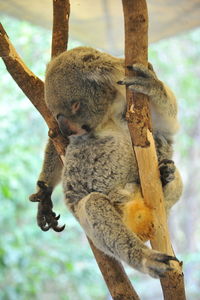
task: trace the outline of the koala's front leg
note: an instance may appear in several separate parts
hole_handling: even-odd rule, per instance
[[[150,249],[142,243],[142,241],[123,224],[120,214],[115,209],[112,205],[108,197],[100,193],[91,193],[78,202],[75,208],[74,213],[87,234],[96,246],[105,253],[118,259],[124,261],[134,268],[142,272],[150,274],[153,277],[163,276],[165,272],[171,269],[170,264],[170,260],[177,260],[176,258]]]
[[[51,227],[55,232],[60,232],[64,230],[65,226],[64,224],[62,227],[58,226],[58,221],[60,217],[60,215],[56,216],[55,212],[53,210],[53,203],[51,199],[52,189],[46,185],[44,181],[38,181],[37,183],[39,190],[36,194],[33,194],[29,197],[30,201],[35,202],[40,202],[38,203],[37,222],[38,226],[44,231],[48,231]]]
[[[53,204],[51,199],[51,195],[54,188],[58,183],[60,181],[62,169],[62,165],[60,161],[57,153],[51,140],[49,139],[46,147],[44,160],[42,170],[40,174],[39,178],[37,182],[37,192],[29,196],[30,201],[35,202],[39,202],[38,204],[37,221],[38,225],[43,231],[47,231],[51,228],[56,231],[62,231],[65,226],[59,227],[58,222],[59,217],[53,211]]]
[[[127,86],[132,90],[138,93],[141,93],[147,95],[153,102],[159,106],[161,104],[167,107],[168,103],[167,102],[167,94],[166,87],[163,83],[163,82],[158,79],[152,67],[148,68],[141,64],[136,64],[127,67],[135,72],[135,76],[131,77],[126,77],[122,80],[117,82],[119,83],[118,84]]]
[[[177,131],[178,126],[177,117],[177,108],[176,99],[174,95],[170,89],[161,81],[157,77],[152,67],[148,68],[141,64],[135,64],[128,67],[135,72],[135,76],[131,77],[126,77],[122,80],[118,81],[118,84],[128,86],[132,90],[137,93],[141,93],[147,95],[149,98],[153,121],[153,129],[163,130],[173,134]]]

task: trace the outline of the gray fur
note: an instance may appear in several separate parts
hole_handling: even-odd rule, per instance
[[[86,125],[91,130],[83,134],[70,136],[70,144],[66,150],[65,162],[62,179],[65,202],[96,246],[109,255],[114,256],[119,260],[123,260],[131,266],[156,278],[168,269],[170,258],[145,246],[135,234],[129,231],[123,223],[121,216],[117,208],[118,203],[129,201],[133,190],[139,187],[139,175],[126,122],[123,118],[126,104],[124,84],[129,85],[132,90],[143,93],[149,96],[153,122],[153,128],[159,163],[163,159],[172,159],[172,152],[173,136],[178,129],[176,100],[172,93],[162,82],[158,80],[152,68],[148,69],[140,65],[132,66],[138,75],[133,78],[123,78],[124,71],[123,60],[115,58],[109,55],[88,47],[80,47],[63,53],[51,61],[47,68],[45,84],[45,97],[47,105],[59,123],[59,117],[61,113],[68,126],[80,132],[81,128]],[[174,179],[163,187],[167,210],[179,199],[182,189],[182,184],[178,171],[176,170]],[[58,170],[55,164],[56,153],[49,155],[49,146],[47,146],[45,162],[39,179],[44,181],[53,189],[58,180],[52,180],[53,169]],[[80,103],[80,108],[76,113],[72,108],[75,103]],[[54,177],[59,178],[57,170]],[[116,83],[120,80],[120,85]]]

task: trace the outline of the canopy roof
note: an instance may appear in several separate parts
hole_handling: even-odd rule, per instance
[[[117,54],[122,54],[124,41],[123,34],[123,16],[121,0],[71,0],[70,33],[70,38],[78,40],[87,45],[103,49]],[[172,36],[200,25],[200,0],[147,0],[149,15],[149,41],[154,42],[166,37]],[[31,1],[23,0],[0,0],[0,11],[4,12],[17,18],[26,20],[33,23],[50,29],[52,25],[52,1],[48,0],[35,0]]]

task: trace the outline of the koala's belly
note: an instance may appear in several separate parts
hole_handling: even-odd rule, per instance
[[[126,140],[122,138],[121,139],[117,139],[110,137],[98,139],[91,139],[69,145],[66,154],[66,161],[63,174],[63,187],[66,198],[73,199],[76,201],[82,198],[92,192],[99,192],[107,194],[117,186],[121,184],[123,185],[131,181],[130,176],[134,176],[135,170],[131,169],[135,165],[133,153],[130,143]]]

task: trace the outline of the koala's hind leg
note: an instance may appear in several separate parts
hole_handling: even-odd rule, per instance
[[[176,258],[150,249],[142,243],[142,241],[123,224],[120,214],[116,210],[111,203],[108,197],[100,193],[92,193],[80,200],[75,209],[74,212],[77,218],[88,236],[93,241],[94,245],[105,253],[118,259],[124,261],[134,268],[142,272],[150,274],[153,277],[158,277],[163,275],[166,271],[170,269],[170,260],[176,260]]]

